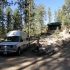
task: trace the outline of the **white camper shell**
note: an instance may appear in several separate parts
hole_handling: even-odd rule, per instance
[[[29,41],[26,40],[27,36],[28,35],[24,32],[20,30],[12,30],[14,31],[9,31],[6,36],[3,42],[0,43],[0,52],[5,54],[14,52],[18,52],[17,53],[19,56],[21,52],[21,50],[26,49],[27,49],[29,45]]]

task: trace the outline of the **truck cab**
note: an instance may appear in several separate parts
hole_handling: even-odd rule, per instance
[[[6,36],[4,40],[2,40],[4,41],[0,43],[0,53],[7,54],[7,53],[11,53],[16,52],[19,56],[20,54],[23,49],[27,49],[29,45],[29,41],[26,40],[27,36],[28,35],[24,32],[20,30],[12,30],[14,31],[9,31]]]

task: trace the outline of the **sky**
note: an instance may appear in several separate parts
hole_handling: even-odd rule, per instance
[[[34,0],[34,1],[36,5],[40,4],[44,4],[45,8],[47,9],[49,6],[52,10],[52,11],[56,10],[60,7],[61,7],[63,3],[64,5],[64,0]]]
[[[48,7],[50,7],[52,14],[53,15],[55,10],[58,10],[59,7],[63,7],[61,6],[65,3],[64,0],[34,0],[35,5],[43,4],[45,6],[46,12],[48,9]],[[54,17],[52,16],[52,22],[54,22],[54,19],[53,21]],[[17,6],[13,6],[11,8],[13,9]],[[15,1],[17,0],[12,0],[14,1]],[[10,1],[11,1],[11,0],[7,0]],[[47,23],[47,22],[46,21],[46,23]]]
[[[45,6],[47,12],[48,7],[50,7],[52,12],[54,12],[54,10],[56,10],[60,7],[61,7],[63,3],[64,5],[64,0],[34,0],[35,5],[42,4]],[[12,6],[13,9],[16,7]],[[11,0],[7,0],[10,2]],[[14,1],[15,1],[17,0],[12,0]]]
[[[57,9],[63,6],[62,5],[66,2],[63,0],[34,0],[34,1],[36,5],[43,4],[45,6],[46,12],[48,9],[49,6],[50,8],[52,13],[53,16],[54,13],[55,10],[59,10]],[[53,17],[52,15],[52,22],[54,22],[54,15]],[[47,22],[46,21],[46,23],[47,23]]]

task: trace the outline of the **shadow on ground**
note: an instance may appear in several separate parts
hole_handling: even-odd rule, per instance
[[[33,50],[35,46],[33,43],[28,50],[23,52],[21,55],[22,56],[18,56],[11,54],[10,56],[10,54],[5,56],[3,55],[0,56],[0,70],[70,70],[70,41],[69,40],[67,41],[62,41],[62,42],[61,46],[57,45],[54,46],[57,47],[59,49],[56,54],[55,54],[51,56],[52,55],[47,56],[49,55],[38,56],[33,53],[32,52],[32,48]],[[60,54],[60,55],[57,54],[61,53]]]

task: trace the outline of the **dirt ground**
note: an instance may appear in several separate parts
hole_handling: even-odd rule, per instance
[[[47,55],[46,53],[46,55],[42,55],[40,56],[34,53],[32,53],[32,49],[34,48],[34,45],[31,45],[29,49],[27,51],[21,52],[23,53],[19,56],[13,55],[14,54],[10,54],[3,56],[5,55],[0,55],[0,70],[70,70],[70,41],[69,40],[67,41],[63,41],[63,44],[54,46],[59,49],[58,50],[55,54],[51,55]],[[62,42],[57,43],[59,44]]]

